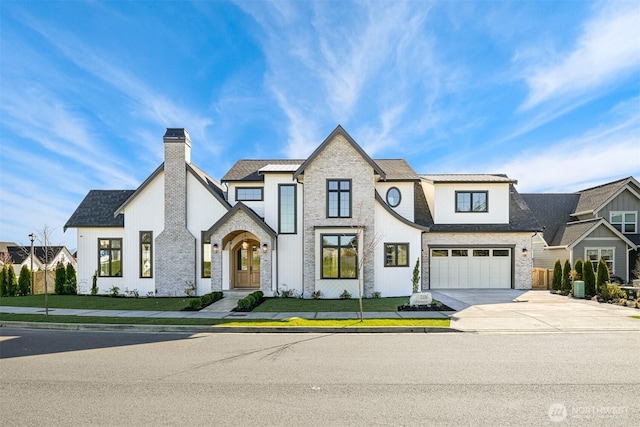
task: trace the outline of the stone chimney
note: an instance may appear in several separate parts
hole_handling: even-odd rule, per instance
[[[187,229],[187,166],[190,162],[191,141],[187,129],[177,128],[168,128],[163,138],[165,155],[164,168],[164,230],[155,238],[155,283],[158,296],[179,296],[184,295],[184,290],[188,282],[195,283],[196,263],[196,239]]]

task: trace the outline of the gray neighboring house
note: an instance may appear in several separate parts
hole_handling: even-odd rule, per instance
[[[633,279],[632,271],[638,258],[638,251],[640,243],[640,232],[638,224],[638,213],[640,209],[640,183],[632,176],[573,193],[557,193],[521,194],[543,229],[542,233],[536,234],[533,239],[533,251],[534,267],[551,269],[558,258],[563,262],[567,258],[573,266],[578,258],[584,260],[590,258],[595,266],[602,257],[607,264],[611,274],[627,282]]]

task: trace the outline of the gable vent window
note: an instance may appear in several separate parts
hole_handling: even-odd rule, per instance
[[[467,192],[457,191],[455,194],[456,204],[455,208],[456,212],[488,212],[488,191],[474,192]]]

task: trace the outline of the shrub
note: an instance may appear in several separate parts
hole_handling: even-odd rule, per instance
[[[98,275],[96,270],[93,276],[92,275],[92,280],[91,295],[93,295],[95,296],[98,292],[99,289],[97,285],[97,279]]]
[[[352,296],[351,295],[345,288],[342,293],[339,295],[340,299],[351,299]]]
[[[65,289],[64,289],[66,281],[66,272],[64,264],[59,261],[55,269],[55,281],[54,292],[59,295],[63,295],[65,293]]]
[[[30,294],[31,284],[31,272],[25,264],[21,269],[18,280],[18,295],[26,295]]]
[[[594,270],[592,262],[590,259],[587,259],[584,264],[583,271],[583,276],[585,284],[585,295],[591,297],[596,295],[596,282]]]
[[[66,294],[73,295],[77,295],[77,282],[76,271],[72,264],[68,263],[66,267],[65,276],[65,285],[64,290]]]
[[[319,290],[312,292],[311,297],[315,300],[321,299],[322,295],[322,292]]]
[[[236,311],[250,311],[258,305],[263,301],[263,297],[264,295],[262,291],[256,291],[239,300],[237,304]]]
[[[584,264],[582,260],[583,259],[577,259],[574,266],[574,270],[576,271],[576,280],[582,280],[583,278],[583,270]]]
[[[18,295],[18,283],[15,275],[15,271],[12,265],[8,265],[6,277],[7,285],[8,292],[9,296],[14,296]]]
[[[560,260],[559,259],[555,262],[553,271],[552,288],[554,291],[558,291],[561,289],[562,281],[562,265]]]
[[[118,297],[119,295],[119,287],[116,286],[112,286],[109,292],[111,297]]]
[[[419,291],[420,269],[420,260],[418,257],[417,260],[413,270],[412,281],[412,289],[413,293],[418,293]]]
[[[381,298],[381,293],[380,291],[376,291],[372,293],[372,298],[377,299]]]
[[[196,284],[192,281],[186,281],[185,284],[186,286],[184,292],[187,297],[192,297],[196,295]]]
[[[620,299],[626,299],[626,294],[618,285],[609,283],[604,283],[599,289],[599,296],[606,301],[612,301]]]
[[[599,291],[600,287],[610,282],[609,271],[605,261],[601,258],[598,263],[597,271],[597,275],[596,286]]]
[[[202,302],[201,298],[195,298],[197,299],[190,300],[189,303],[189,309],[194,310],[200,310],[202,307]]]
[[[571,290],[571,265],[569,261],[570,260],[565,260],[564,266],[562,272],[562,277],[561,290],[563,294],[568,295]]]
[[[6,280],[7,270],[8,264],[4,264],[4,265],[0,271],[0,296],[4,297],[8,296],[8,289]]]

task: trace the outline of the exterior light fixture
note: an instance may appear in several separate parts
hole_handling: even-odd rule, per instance
[[[246,250],[247,249],[249,245],[246,239],[246,231],[243,236],[242,248]]]
[[[262,245],[262,249],[263,253],[266,253],[268,251],[268,247],[267,243],[265,243]]]
[[[528,255],[528,250],[525,246],[522,250],[522,256],[525,257]]]
[[[219,247],[217,243],[214,243],[212,247],[214,253],[218,253],[219,251]]]

